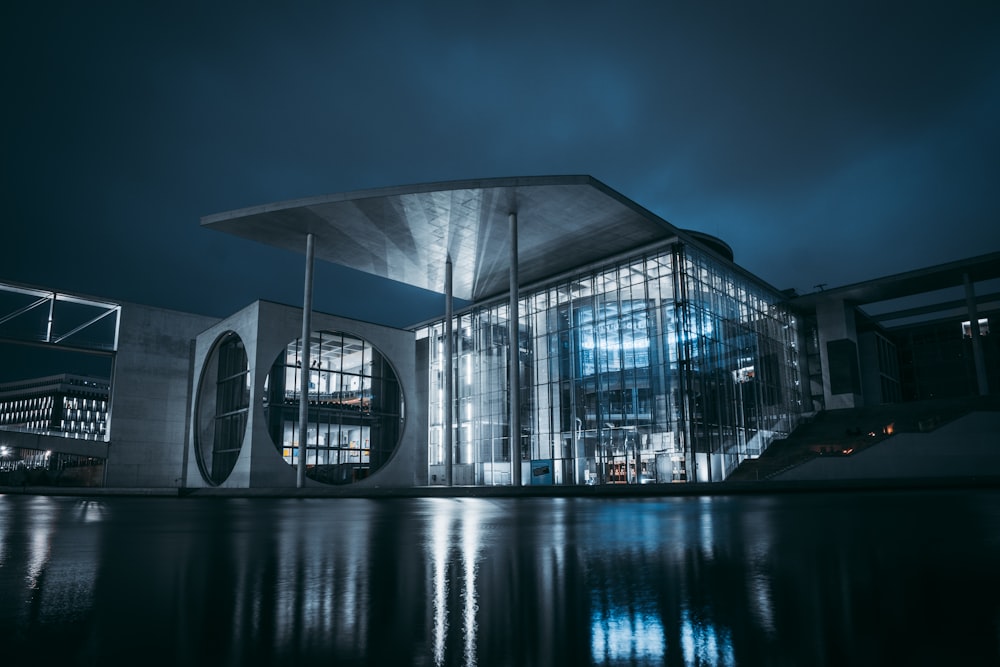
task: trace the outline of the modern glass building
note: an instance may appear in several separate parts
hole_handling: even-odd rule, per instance
[[[796,318],[782,306],[782,296],[706,249],[675,240],[641,253],[629,254],[531,288],[520,296],[516,359],[520,378],[520,434],[515,439],[513,458],[521,460],[523,484],[622,484],[722,480],[744,459],[758,456],[774,438],[786,435],[795,425],[801,409]],[[508,377],[512,330],[507,302],[498,300],[474,305],[453,318],[452,480],[458,484],[511,484]],[[420,329],[416,337],[428,347],[428,459],[432,481],[445,478],[445,322],[440,320]]]
[[[363,479],[394,458],[397,449],[415,447],[416,483],[470,485],[604,485],[723,480],[745,459],[759,456],[773,440],[789,433],[803,411],[799,361],[799,323],[785,304],[787,297],[734,263],[731,249],[716,237],[677,228],[588,176],[563,176],[451,182],[333,195],[208,216],[202,225],[307,254],[306,314],[311,310],[311,267],[315,257],[443,294],[443,317],[414,326],[416,377],[397,379],[392,369],[400,362],[369,345],[360,329],[327,334],[314,330],[308,355],[298,339],[274,362],[262,401],[271,438],[286,464],[299,464],[298,443],[304,437],[306,477],[339,484]],[[310,367],[308,423],[300,425],[302,372]],[[404,397],[407,419],[416,423],[416,442],[402,443]],[[356,353],[338,352],[338,340],[349,341]],[[351,359],[350,373],[332,368]],[[465,304],[453,312],[453,298]]]

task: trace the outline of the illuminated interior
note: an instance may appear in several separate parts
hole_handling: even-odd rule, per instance
[[[403,403],[397,375],[382,354],[367,341],[341,332],[314,332],[310,339],[310,371],[308,375],[308,414],[306,460],[306,475],[311,479],[330,484],[344,484],[364,479],[388,461],[398,442],[402,427]],[[297,465],[299,453],[299,423],[302,347],[300,338],[289,343],[275,361],[266,380],[263,404],[269,433],[282,458],[290,465]]]
[[[743,460],[758,456],[773,439],[787,435],[801,409],[797,352],[797,323],[773,290],[694,247],[675,244],[521,293],[518,333],[522,431],[515,447],[526,484],[638,484],[652,482],[718,481],[729,475]],[[454,379],[452,480],[457,484],[503,485],[512,483],[507,387],[509,332],[507,301],[500,300],[472,306],[454,317],[453,361]],[[428,454],[430,483],[444,480],[444,321],[418,330],[418,339],[427,338],[429,365]]]

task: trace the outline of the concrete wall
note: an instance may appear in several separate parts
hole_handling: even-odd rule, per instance
[[[219,487],[241,487],[292,488],[296,487],[296,469],[284,461],[267,431],[263,407],[264,383],[273,362],[289,343],[301,336],[301,309],[261,300],[208,328],[198,336],[194,356],[195,388],[198,384],[215,342],[229,330],[240,336],[247,351],[251,385],[248,422],[239,457],[231,474]],[[366,339],[386,357],[398,375],[403,397],[405,419],[399,443],[390,460],[366,479],[356,482],[355,486],[376,487],[409,487],[424,483],[426,476],[426,427],[421,432],[420,423],[426,424],[426,403],[417,383],[413,332],[320,313],[312,313],[313,331],[340,331]],[[199,393],[196,389],[192,392],[191,407],[193,415],[185,478],[187,487],[210,486],[198,466],[194,423],[197,419]],[[307,486],[326,486],[308,479]],[[420,458],[421,446],[425,454]]]
[[[214,369],[206,368],[206,363],[211,356],[219,339],[228,332],[235,332],[243,342],[248,359],[249,370],[252,379],[256,368],[258,315],[258,302],[250,305],[199,333],[195,341],[192,368],[192,388],[189,396],[191,420],[190,432],[185,440],[186,452],[183,482],[185,487],[204,487],[213,485],[204,477],[199,466],[198,446],[202,443],[198,432],[206,432],[214,418]],[[249,436],[256,413],[251,408],[241,451],[233,470],[220,487],[245,488],[249,486],[250,473]],[[260,400],[263,384],[262,378],[259,386],[252,382],[250,396],[250,406]],[[198,404],[204,387],[206,399]]]
[[[823,372],[823,388],[825,406],[826,410],[860,407],[862,399],[857,346],[857,333],[853,306],[837,298],[818,304],[816,311],[820,355]],[[845,382],[835,383],[831,382],[831,378],[836,378],[845,374],[857,380],[854,390],[841,391]],[[831,359],[831,350],[838,350],[837,358]]]
[[[873,332],[866,332],[858,335],[858,343],[859,361],[864,399],[864,405],[869,406],[879,405],[888,401],[882,395],[880,376],[881,372],[879,361],[877,335]]]
[[[215,318],[127,303],[122,303],[118,351],[115,359],[110,407],[110,442],[108,449],[106,487],[179,487],[182,483],[188,426],[192,343],[197,334],[215,322]]]

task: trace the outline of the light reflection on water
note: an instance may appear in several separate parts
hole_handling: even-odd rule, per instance
[[[45,497],[34,498],[30,508],[33,526],[31,531],[28,561],[26,577],[28,588],[35,591],[38,587],[38,579],[49,559],[51,538],[54,527],[54,503],[46,498]]]
[[[6,665],[63,662],[81,664],[235,665],[308,663],[420,665],[695,665],[947,662],[957,649],[972,663],[1000,663],[1000,491],[969,491],[643,499],[513,499],[305,500],[89,499],[0,496],[0,659]]]
[[[477,581],[478,557],[480,546],[479,524],[481,503],[473,499],[463,503],[461,537],[462,576],[464,581],[463,600],[463,612],[464,664],[471,667],[476,664],[477,614],[478,610],[476,585]]]
[[[448,586],[447,567],[453,519],[450,511],[454,506],[451,501],[436,499],[429,501],[438,505],[438,510],[432,514],[428,544],[433,568],[432,576],[433,606],[433,654],[435,666],[444,664],[445,640],[448,628]]]
[[[602,607],[598,598],[594,602],[595,608],[591,630],[591,640],[592,660],[594,664],[614,664],[634,660],[643,664],[661,662],[665,653],[665,631],[658,610],[642,608],[646,605],[637,605],[638,608],[626,606]]]

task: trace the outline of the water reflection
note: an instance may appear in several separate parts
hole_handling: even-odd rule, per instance
[[[640,608],[616,606],[609,608],[602,604],[602,600],[593,600],[594,610],[591,631],[591,641],[592,659],[595,664],[616,664],[632,661],[644,663],[660,663],[665,653],[665,631],[658,611],[654,608]]]
[[[52,642],[82,642],[86,631],[90,608],[93,602],[93,589],[96,569],[95,538],[92,531],[82,528],[81,505],[77,502],[60,502],[42,497],[14,499],[0,495],[0,648],[12,646],[14,650],[0,651],[0,660],[15,665],[22,646]],[[68,538],[73,547],[61,538]]]
[[[630,500],[565,499],[259,500],[0,498],[0,647],[3,663],[272,665],[303,663],[422,665],[690,665],[945,662],[959,650],[972,663],[1000,662],[1000,538],[1000,491]]]
[[[458,664],[472,666],[477,664],[478,600],[477,585],[483,523],[489,519],[489,508],[481,501],[474,499],[429,499],[416,502],[425,506],[423,510],[430,516],[430,529],[427,542],[427,552],[431,565],[431,587],[433,595],[433,659],[435,665]],[[452,623],[450,616],[456,611],[460,625],[454,629],[461,634],[462,659],[460,663],[447,657],[446,648]],[[451,591],[456,588],[460,591],[458,609],[451,597]]]
[[[28,588],[37,591],[39,587],[37,581],[49,559],[51,538],[54,526],[55,504],[45,498],[34,498],[29,511],[32,513],[32,527],[30,531],[28,550],[28,560],[26,577]]]
[[[451,512],[454,506],[450,500],[434,500],[429,502],[439,505],[438,511],[432,515],[429,544],[430,554],[433,565],[432,579],[433,601],[433,648],[434,664],[439,665],[443,664],[444,658],[445,641],[448,625],[448,606],[447,602],[448,588],[447,566],[451,540],[451,531],[453,520]]]

